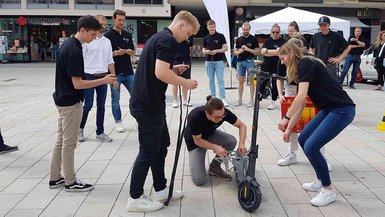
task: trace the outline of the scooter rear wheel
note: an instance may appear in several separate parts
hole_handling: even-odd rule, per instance
[[[238,193],[238,199],[241,206],[244,210],[248,212],[252,212],[259,208],[259,207],[261,203],[262,195],[259,187],[252,184],[248,188],[243,182],[240,186],[239,184]]]

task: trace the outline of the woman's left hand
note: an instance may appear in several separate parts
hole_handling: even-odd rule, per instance
[[[283,136],[283,140],[285,143],[289,143],[290,141],[291,129],[289,129],[287,128],[284,132]]]

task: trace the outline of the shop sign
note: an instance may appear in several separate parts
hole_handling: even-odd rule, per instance
[[[32,17],[34,18],[27,18],[27,23],[31,25],[58,25],[63,24],[67,25],[69,24],[69,20],[65,18],[61,18],[45,17],[36,17],[38,18]]]
[[[360,9],[358,10],[357,11],[357,16],[358,18],[375,19],[380,19],[381,17],[381,10],[377,9]]]
[[[24,16],[19,16],[18,20],[18,24],[21,26],[24,26],[26,23],[26,18],[22,17]]]

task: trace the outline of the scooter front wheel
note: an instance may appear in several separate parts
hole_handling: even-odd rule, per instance
[[[243,183],[239,185],[238,192],[238,199],[241,206],[244,210],[248,212],[252,212],[259,208],[259,207],[261,203],[262,195],[259,187],[257,186],[252,185],[254,184],[246,185],[243,181]]]

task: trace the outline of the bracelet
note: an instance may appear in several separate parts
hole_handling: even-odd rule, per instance
[[[291,118],[290,118],[286,115],[285,114],[284,118],[290,121]]]

